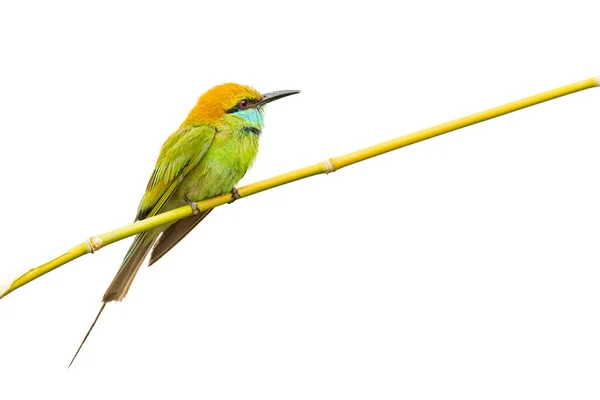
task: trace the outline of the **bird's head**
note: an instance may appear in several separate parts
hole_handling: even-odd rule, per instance
[[[192,110],[187,118],[186,123],[199,123],[210,124],[229,123],[245,125],[262,129],[263,121],[263,107],[268,103],[287,96],[299,93],[299,90],[284,90],[262,94],[251,87],[234,83],[226,83],[221,85],[216,86],[209,90],[200,97],[197,104]]]

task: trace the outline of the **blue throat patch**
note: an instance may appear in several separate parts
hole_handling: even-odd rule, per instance
[[[240,117],[254,125],[256,125],[260,130],[263,126],[264,122],[264,117],[262,109],[258,108],[251,108],[239,111],[234,114]]]

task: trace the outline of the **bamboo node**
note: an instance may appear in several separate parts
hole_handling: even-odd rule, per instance
[[[329,174],[330,173],[335,172],[335,168],[330,159],[328,159],[323,162],[323,163],[325,167],[325,174]]]
[[[100,249],[102,245],[102,240],[99,238],[95,236],[90,238],[85,242],[88,244],[88,245],[92,254]]]

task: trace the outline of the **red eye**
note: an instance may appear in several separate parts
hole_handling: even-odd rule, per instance
[[[248,106],[248,101],[246,100],[241,100],[238,104],[239,108],[244,109],[246,109]]]

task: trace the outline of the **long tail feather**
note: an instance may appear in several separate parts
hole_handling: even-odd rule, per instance
[[[185,237],[188,233],[208,215],[212,209],[201,211],[198,215],[185,218],[178,221],[173,224],[162,233],[152,250],[149,262],[149,266],[153,264],[163,256]]]
[[[69,364],[68,369],[72,365],[87,339],[99,318],[105,307],[107,303],[105,302],[104,302],[101,307],[95,319],[86,334],[75,354]]]
[[[69,365],[70,367],[79,353],[94,327],[108,302],[113,301],[121,301],[127,293],[132,283],[135,276],[160,232],[153,231],[140,234],[136,237],[124,259],[120,268],[105,294],[103,300],[102,306],[96,317],[85,336]]]

